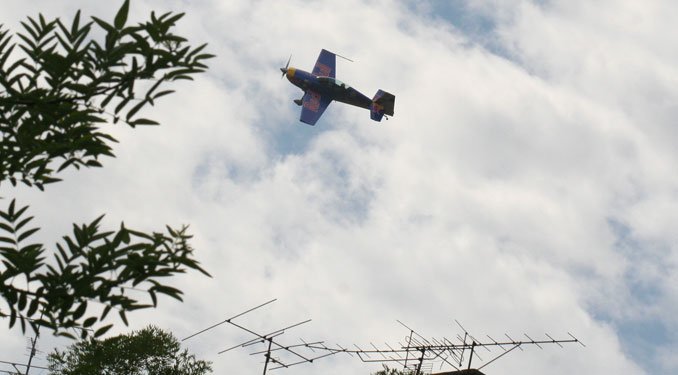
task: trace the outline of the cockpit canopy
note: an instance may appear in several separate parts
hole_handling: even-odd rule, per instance
[[[347,90],[350,86],[335,78],[331,77],[318,77],[318,81],[321,83],[331,85],[335,85],[341,87]]]

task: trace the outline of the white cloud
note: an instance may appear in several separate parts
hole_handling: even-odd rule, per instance
[[[153,321],[183,336],[276,296],[277,305],[245,321],[264,332],[311,316],[314,320],[297,331],[305,338],[367,346],[370,341],[395,343],[407,333],[394,320],[400,319],[426,335],[455,337],[454,317],[479,335],[576,333],[588,346],[513,353],[488,368],[488,373],[566,374],[581,371],[625,374],[676,370],[669,354],[675,347],[675,336],[649,346],[657,367],[634,357],[629,322],[657,318],[665,327],[676,327],[675,239],[676,178],[671,168],[675,163],[676,59],[670,3],[555,1],[470,1],[467,8],[491,20],[505,58],[489,52],[458,29],[392,1],[330,1],[226,2],[133,2],[134,19],[142,19],[149,9],[174,9],[188,12],[179,27],[197,43],[205,41],[216,55],[209,72],[148,112],[164,126],[137,130],[112,128],[121,142],[102,170],[69,173],[66,180],[43,193],[21,190],[17,195],[31,204],[48,238],[56,239],[74,222],[88,221],[106,211],[110,226],[124,219],[128,225],[154,229],[163,224],[191,223],[198,255],[214,279],[189,274],[175,281],[186,293],[185,304],[162,300],[159,309],[132,315],[135,328]],[[354,58],[355,63],[338,61],[338,77],[370,96],[380,87],[397,95],[394,119],[373,124],[364,110],[333,103],[315,128],[297,123],[299,109],[290,102],[301,93],[280,78],[278,69],[293,52],[292,65],[310,70],[321,47]],[[243,353],[214,354],[243,338],[233,327],[221,327],[189,341],[191,349],[215,361],[216,372],[244,373],[259,370],[260,363]],[[369,373],[379,366],[365,366],[352,357],[336,357],[298,368],[299,373]],[[3,3],[2,22],[43,9],[67,16],[73,11],[55,3]],[[647,305],[639,305],[638,284],[661,292]],[[108,6],[82,2],[91,15],[112,13]],[[22,349],[2,343],[3,348],[19,354]],[[282,337],[295,341],[296,331]]]

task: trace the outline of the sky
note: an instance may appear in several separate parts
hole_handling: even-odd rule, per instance
[[[191,273],[172,280],[186,294],[183,303],[161,298],[158,308],[130,314],[130,326],[117,325],[112,335],[154,323],[181,338],[276,297],[276,302],[241,318],[240,323],[262,334],[309,318],[313,320],[279,337],[286,344],[320,340],[345,346],[398,345],[409,333],[397,319],[426,337],[455,338],[460,332],[455,319],[476,336],[544,338],[544,332],[561,339],[572,333],[587,345],[548,346],[515,351],[482,370],[489,375],[600,373],[649,374],[678,372],[678,231],[678,178],[673,168],[678,162],[678,46],[675,18],[678,3],[669,1],[599,0],[337,1],[132,0],[130,21],[145,21],[151,10],[185,12],[177,32],[217,55],[207,72],[193,81],[173,85],[177,92],[143,113],[163,125],[136,129],[110,124],[103,127],[121,142],[113,147],[116,157],[103,160],[104,168],[64,172],[64,181],[40,191],[1,185],[0,194],[30,205],[42,240],[51,247],[75,223],[89,222],[105,212],[105,226],[160,230],[166,225],[190,224],[196,257],[214,277]],[[337,77],[371,97],[378,88],[396,95],[395,117],[376,124],[365,110],[333,102],[314,128],[298,122],[301,91],[279,76],[291,53],[291,66],[310,71],[322,47],[354,61],[337,60]],[[261,373],[264,359],[245,349],[216,353],[250,338],[234,327],[223,325],[184,342],[186,349],[213,363],[216,375]],[[16,32],[25,16],[38,14],[70,20],[76,10],[110,20],[122,2],[4,0],[0,5],[0,23]],[[382,367],[343,354],[277,372],[300,374],[370,374]],[[0,323],[0,360],[26,359],[26,337]],[[38,345],[43,353],[70,343],[44,335]],[[480,351],[486,361],[493,354]]]

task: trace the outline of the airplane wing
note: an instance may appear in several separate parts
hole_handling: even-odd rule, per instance
[[[308,89],[302,99],[302,108],[300,121],[313,126],[321,116],[332,100],[331,98],[321,96],[320,94]]]
[[[314,67],[311,73],[317,76],[325,76],[335,78],[336,74],[336,56],[335,54],[324,49],[322,49]]]

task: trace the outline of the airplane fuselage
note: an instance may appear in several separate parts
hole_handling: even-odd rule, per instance
[[[302,98],[293,100],[293,102],[301,107],[300,121],[309,125],[315,125],[329,105],[334,101],[340,102],[369,110],[371,120],[379,122],[388,116],[393,116],[395,100],[395,96],[385,91],[379,89],[371,99],[348,85],[336,79],[336,54],[326,50],[322,49],[311,72],[289,67],[290,58],[285,66],[280,69],[281,73],[293,84],[301,89],[304,93]]]
[[[372,100],[352,87],[334,78],[323,76],[317,76],[311,73],[298,69],[288,67],[286,75],[288,80],[293,84],[305,92],[309,90],[337,101],[356,106],[361,108],[370,109],[372,105]]]

